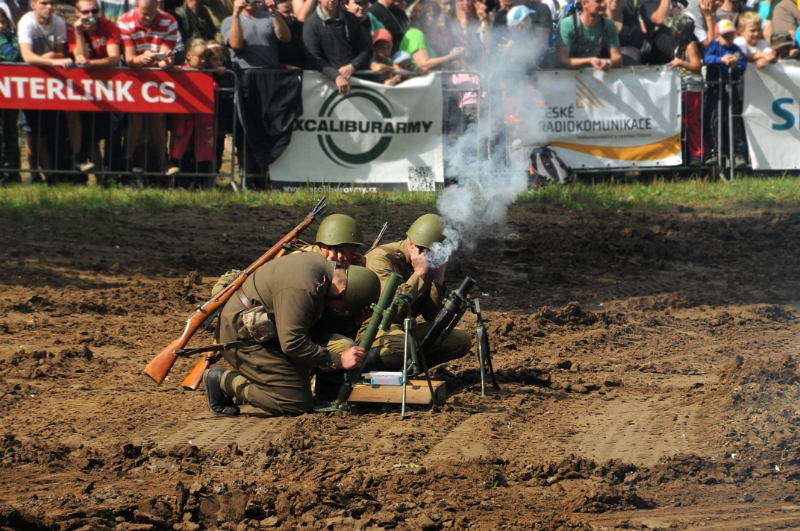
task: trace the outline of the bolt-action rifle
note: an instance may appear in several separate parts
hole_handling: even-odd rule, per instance
[[[186,346],[193,335],[208,319],[213,317],[226,303],[233,294],[242,286],[246,279],[267,262],[286,252],[285,246],[295,239],[322,213],[326,206],[324,197],[317,202],[314,208],[303,221],[288,233],[265,253],[243,271],[223,289],[202,305],[197,307],[196,311],[188,318],[186,326],[181,336],[166,347],[152,359],[145,369],[145,373],[159,384],[163,382],[176,360],[182,349]],[[211,363],[207,354],[201,363]]]

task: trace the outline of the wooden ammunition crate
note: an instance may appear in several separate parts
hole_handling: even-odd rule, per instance
[[[403,386],[379,385],[372,385],[365,382],[354,386],[348,402],[353,403],[377,403],[402,404]],[[426,380],[409,380],[406,392],[406,404],[427,405],[431,404],[431,395]],[[444,381],[431,381],[438,406],[443,405],[446,399],[446,385]]]

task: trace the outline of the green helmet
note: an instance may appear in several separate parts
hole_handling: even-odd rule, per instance
[[[374,271],[360,266],[350,265],[347,270],[347,282],[344,294],[344,301],[349,312],[358,312],[376,302],[380,296],[381,288],[380,280]]]
[[[316,239],[316,244],[324,244],[330,246],[335,246],[343,244],[349,244],[364,245],[362,233],[357,223],[352,217],[341,214],[332,214],[324,219],[321,223],[317,232]]]
[[[407,232],[408,239],[417,247],[430,248],[434,242],[442,243],[445,239],[444,234],[445,221],[441,216],[434,214],[425,214],[417,219],[411,226]]]

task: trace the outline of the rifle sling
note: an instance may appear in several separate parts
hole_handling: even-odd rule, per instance
[[[236,292],[237,295],[240,300],[245,307],[246,309],[250,310],[254,308],[253,304],[240,287]]]
[[[212,352],[220,352],[225,350],[251,346],[259,344],[259,342],[254,340],[239,340],[241,341],[236,341],[224,343],[214,344],[206,346],[186,349],[179,349],[174,351],[175,356],[186,356],[199,353]]]

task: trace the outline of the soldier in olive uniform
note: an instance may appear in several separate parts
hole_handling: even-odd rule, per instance
[[[215,414],[231,416],[240,412],[233,402],[233,397],[259,408],[274,416],[292,416],[311,411],[314,404],[310,386],[310,373],[314,366],[326,371],[360,367],[367,352],[351,339],[335,334],[311,335],[311,329],[321,318],[326,307],[357,313],[379,299],[380,283],[374,272],[362,267],[336,268],[336,264],[315,253],[301,253],[268,262],[247,279],[240,290],[224,306],[219,319],[219,341],[223,343],[253,340],[251,344],[223,351],[223,356],[236,370],[210,369],[204,376],[209,407]]]
[[[303,252],[315,252],[336,263],[338,267],[346,267],[350,265],[366,266],[366,260],[359,250],[359,247],[364,245],[362,232],[355,219],[343,214],[333,214],[322,220],[316,235],[316,245],[301,246],[299,250]]]
[[[397,293],[410,293],[412,297],[412,309],[415,315],[421,315],[426,322],[417,324],[415,332],[420,342],[430,329],[446,297],[445,276],[446,264],[436,268],[430,267],[424,252],[435,243],[444,242],[444,220],[436,214],[426,214],[417,219],[410,227],[405,240],[379,246],[366,254],[367,267],[377,274],[383,289],[392,271],[400,274],[405,282],[398,287]],[[398,315],[389,332],[378,332],[364,365],[364,370],[402,370],[405,334],[402,324],[405,315]],[[440,337],[424,354],[428,367],[463,357],[471,349],[471,338],[466,331],[456,328],[443,342]],[[358,334],[363,334],[363,327]]]

